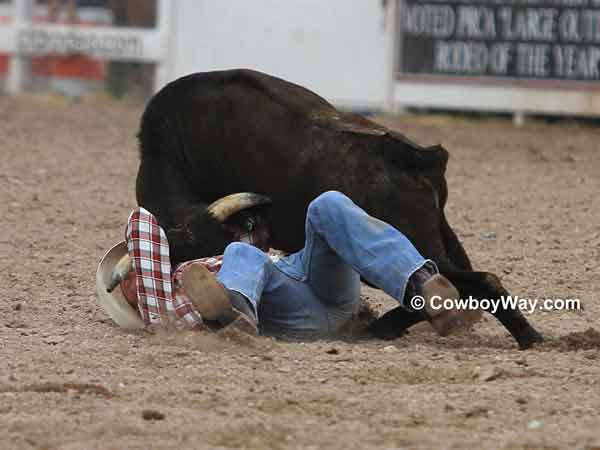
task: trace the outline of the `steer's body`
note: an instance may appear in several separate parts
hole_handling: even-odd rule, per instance
[[[138,203],[154,213],[166,231],[185,229],[185,233],[175,233],[180,241],[174,252],[174,259],[184,259],[222,252],[229,238],[225,232],[216,233],[213,226],[208,237],[203,211],[206,204],[229,193],[249,191],[267,195],[274,201],[269,217],[274,247],[290,251],[298,250],[304,244],[304,219],[308,203],[324,190],[342,191],[371,214],[390,223],[403,232],[423,255],[436,261],[442,272],[456,284],[463,296],[495,297],[507,293],[494,275],[473,271],[467,256],[445,219],[443,210],[447,195],[444,173],[448,154],[442,147],[422,148],[400,135],[359,116],[339,112],[319,96],[301,87],[261,73],[243,70],[193,74],[170,83],[151,100],[142,118],[140,134],[141,162],[137,186]],[[502,311],[495,315],[511,332],[523,349],[540,337],[518,312]],[[372,330],[378,334],[400,334],[406,326],[418,321],[418,316],[395,310],[376,323]]]

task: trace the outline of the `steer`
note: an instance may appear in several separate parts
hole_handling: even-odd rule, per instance
[[[263,73],[249,70],[231,70],[191,74],[171,82],[151,99],[142,117],[139,134],[141,159],[136,189],[138,203],[153,213],[167,233],[177,237],[172,253],[173,262],[220,253],[233,237],[225,230],[216,231],[215,225],[207,227],[205,205],[234,192],[256,192],[271,198],[272,204],[268,212],[273,247],[292,253],[304,245],[304,219],[309,202],[325,190],[336,190],[345,193],[370,214],[393,225],[407,236],[424,257],[434,260],[441,272],[457,286],[462,298],[498,298],[509,295],[495,274],[473,270],[469,258],[447,221],[444,212],[448,192],[444,175],[449,155],[440,145],[423,148],[401,134],[354,114],[339,111],[318,95],[302,87]],[[369,327],[373,335],[385,338],[399,337],[410,326],[422,320],[421,314],[408,312],[400,307],[387,312]],[[511,333],[522,350],[543,339],[518,310],[500,309],[493,314]]]

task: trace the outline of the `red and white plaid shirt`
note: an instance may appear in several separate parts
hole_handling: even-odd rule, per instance
[[[202,327],[202,319],[183,288],[182,277],[184,271],[190,264],[201,264],[216,275],[223,263],[223,255],[207,257],[178,264],[174,267],[170,263],[169,245],[165,233],[154,216],[144,208],[138,207],[130,214],[127,224],[125,236],[129,254],[133,261],[134,269],[128,278],[120,286],[130,303],[136,304],[141,317],[146,325],[153,325],[169,323],[181,323],[192,329]],[[268,251],[268,230],[259,220],[259,225],[249,230],[234,228],[235,240],[251,244]]]

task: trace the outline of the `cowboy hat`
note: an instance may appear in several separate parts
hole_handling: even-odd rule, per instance
[[[108,250],[99,263],[96,275],[96,286],[98,297],[98,302],[109,317],[122,328],[133,330],[134,329],[143,329],[145,325],[138,313],[131,306],[127,301],[120,286],[108,293],[108,288],[111,283],[111,279],[114,268],[124,256],[128,254],[127,246],[124,240]]]

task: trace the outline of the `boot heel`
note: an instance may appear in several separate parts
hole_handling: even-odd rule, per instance
[[[446,336],[460,330],[468,328],[473,324],[478,321],[481,316],[481,312],[457,309],[455,304],[453,309],[434,309],[431,304],[433,297],[439,297],[443,300],[447,299],[458,300],[460,295],[458,291],[450,281],[439,273],[431,277],[423,284],[422,291],[425,301],[424,314],[436,332],[441,336]]]
[[[182,275],[182,281],[183,287],[194,307],[201,316],[203,320],[216,321],[220,322],[229,318],[229,322],[236,316],[230,303],[226,289],[219,283],[214,275],[203,266],[199,264],[191,264]]]

